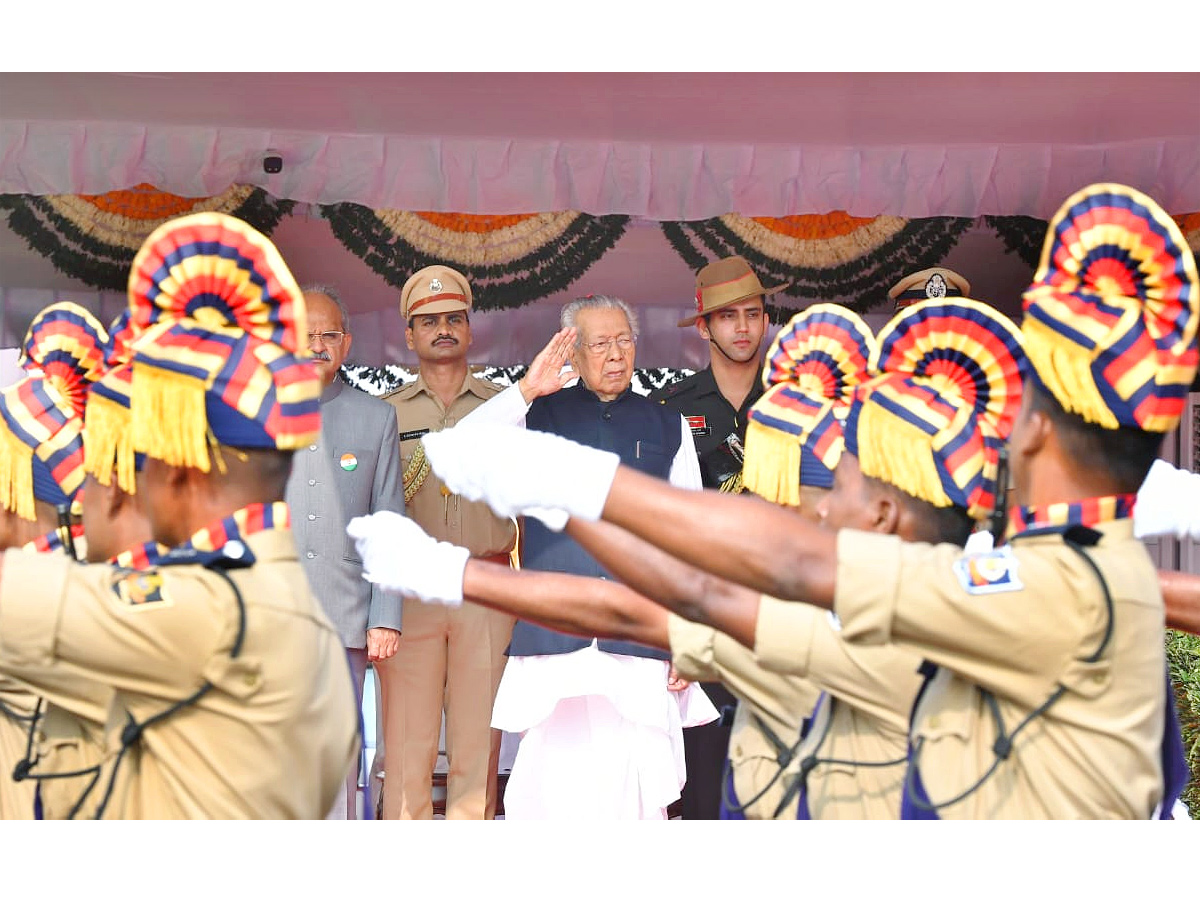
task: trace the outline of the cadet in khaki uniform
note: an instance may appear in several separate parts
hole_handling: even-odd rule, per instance
[[[382,818],[432,819],[432,779],[444,709],[448,764],[446,816],[449,820],[494,818],[499,735],[490,728],[492,707],[505,663],[504,652],[512,635],[513,617],[478,606],[449,610],[405,600],[402,611],[404,627],[395,656],[376,664],[380,682],[384,762]],[[420,436],[451,427],[502,389],[469,373],[467,362],[470,334],[471,287],[463,274],[445,266],[429,266],[411,275],[401,292],[400,311],[407,324],[405,339],[420,361],[417,381],[383,397],[396,409],[407,514],[431,534],[468,548],[473,556],[506,564],[518,538],[515,521],[495,516],[484,504],[469,502],[448,491],[424,461]]]
[[[1132,534],[1131,502],[1157,454],[1163,433],[1176,426],[1196,370],[1200,285],[1194,260],[1175,223],[1147,196],[1125,186],[1099,183],[1072,195],[1051,222],[1035,282],[1026,293],[1022,333],[1030,367],[1009,444],[1016,502],[1006,547],[966,556],[957,547],[902,543],[897,537],[842,530],[836,537],[769,508],[756,510],[740,497],[672,491],[594,451],[525,432],[476,434],[506,467],[507,490],[497,490],[491,464],[447,440],[426,448],[433,466],[451,485],[488,498],[498,512],[531,505],[558,506],[575,517],[610,520],[700,568],[779,597],[836,609],[846,642],[905,646],[938,667],[914,711],[903,815],[972,818],[1145,818],[1171,807],[1186,774],[1165,678],[1162,594],[1146,550]],[[921,468],[921,460],[890,455],[887,441],[860,444],[857,458],[845,453],[837,470],[837,486],[850,498],[889,468]],[[922,413],[902,393],[891,399],[889,416],[923,429]],[[954,433],[930,436],[952,459],[992,452],[986,447],[954,446]],[[935,497],[939,473],[923,469],[923,490]],[[713,524],[705,533],[684,530],[700,515]],[[585,469],[595,474],[581,484],[562,476]]]
[[[82,527],[59,514],[76,506],[84,481],[83,408],[91,385],[100,375],[107,332],[89,312],[73,303],[55,303],[40,312],[32,322],[21,347],[21,365],[27,373],[23,379],[0,393],[0,449],[6,462],[0,469],[0,550],[19,548],[32,552],[60,555],[68,551],[63,539],[70,538],[75,553],[83,552]],[[58,707],[49,708],[26,684],[0,672],[0,819],[32,819],[36,814],[37,780],[27,776],[34,771],[29,755],[29,735],[60,716],[73,718]],[[102,722],[107,715],[107,692],[79,683],[79,695],[69,704],[72,711]],[[13,771],[18,768],[25,774],[17,781]]]
[[[104,374],[88,390],[83,429],[85,479],[80,502],[84,531],[94,539],[86,542],[84,556],[88,562],[107,562],[126,569],[146,570],[156,565],[168,549],[153,540],[150,525],[136,495],[135,474],[139,459],[130,442],[131,342],[134,336],[128,307],[109,329],[109,338],[104,350]],[[54,704],[48,705],[35,735],[37,761],[30,774],[38,780],[38,794],[44,819],[91,818],[100,799],[98,790],[91,790],[80,808],[75,809],[83,789],[106,754],[105,729],[113,691],[106,687],[107,699],[95,719],[72,714]]]
[[[710,364],[694,374],[651,393],[648,397],[680,412],[690,427],[705,488],[739,490],[748,413],[765,390],[760,376],[763,339],[767,323],[765,298],[786,288],[787,284],[765,288],[744,258],[733,256],[711,262],[697,272],[695,283],[695,311],[677,323],[680,328],[693,326],[710,347]],[[709,681],[701,687],[724,713],[720,721],[684,730],[684,740],[688,777],[683,789],[681,807],[683,819],[717,819],[720,814],[724,764],[732,735],[727,709],[737,702],[720,683]]]
[[[337,636],[310,590],[298,561],[282,496],[293,448],[312,441],[319,426],[317,374],[303,357],[303,298],[273,245],[245,223],[222,214],[204,213],[171,221],[152,234],[135,259],[130,281],[130,307],[135,327],[149,330],[133,344],[132,449],[147,454],[141,495],[156,539],[174,548],[156,569],[140,572],[97,564],[84,566],[59,558],[5,554],[0,565],[0,672],[25,680],[52,702],[65,705],[77,697],[64,676],[81,677],[114,691],[107,733],[108,754],[99,767],[91,799],[97,816],[113,818],[321,818],[357,755],[357,718],[348,666]]]
[[[879,350],[861,336],[867,329],[853,313],[821,303],[798,315],[770,349],[768,370],[794,371],[786,381],[770,389],[754,409],[747,437],[746,484],[767,493],[783,485],[787,472],[800,471],[801,508],[814,505],[827,528],[853,527],[896,534],[906,540],[946,541],[962,547],[974,521],[990,514],[995,499],[993,442],[991,477],[980,477],[987,454],[976,452],[959,465],[930,445],[928,434],[955,435],[950,445],[977,448],[1007,433],[1018,403],[1020,353],[1018,331],[1005,317],[972,300],[927,302],[901,312],[881,333]],[[920,685],[918,656],[896,647],[854,647],[841,640],[836,621],[816,609],[754,594],[700,590],[677,575],[655,584],[636,576],[635,569],[665,571],[669,564],[648,558],[625,538],[573,520],[569,527],[599,560],[660,603],[723,629],[758,653],[756,662],[767,670],[809,680],[825,692],[791,768],[805,771],[802,781],[791,770],[785,804],[793,816],[830,819],[897,818],[900,812],[909,711]],[[846,433],[847,453],[856,453],[860,444],[883,445],[909,465],[884,472],[869,492],[849,499],[834,486],[834,468],[842,455],[842,415],[856,426]],[[858,388],[853,404],[845,402],[857,379],[841,397],[822,395],[822,386],[838,383],[834,359],[847,369],[866,346],[875,378]],[[914,394],[933,406],[919,405],[925,429],[897,432],[890,411],[892,399]],[[937,506],[917,498],[913,472],[933,468],[950,488]],[[987,347],[992,359],[976,348],[965,350],[964,341]],[[800,441],[782,439],[795,430],[800,431]],[[938,371],[938,381],[924,375],[932,366]]]

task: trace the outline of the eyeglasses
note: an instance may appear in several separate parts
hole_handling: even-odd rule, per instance
[[[607,353],[614,343],[622,353],[627,352],[633,348],[635,343],[634,338],[627,336],[623,336],[606,340],[583,344],[582,346],[592,355],[599,356]]]
[[[309,333],[308,338],[311,343],[319,338],[324,344],[338,344],[343,338],[346,332],[338,331],[327,331],[318,333]]]

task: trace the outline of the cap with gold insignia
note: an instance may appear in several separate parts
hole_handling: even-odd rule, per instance
[[[898,281],[888,292],[888,297],[894,301],[894,307],[897,311],[918,302],[928,299],[940,299],[950,297],[969,297],[971,288],[967,279],[950,269],[942,267],[932,267],[908,275]]]
[[[770,296],[789,287],[790,283],[764,288],[744,257],[734,255],[711,262],[699,270],[696,277],[695,298],[695,313],[686,317],[678,322],[678,327],[685,327],[693,324],[698,318],[735,303],[757,296]]]
[[[136,255],[128,284],[132,327],[142,332],[133,340],[131,401],[133,449],[170,464],[210,471],[210,450],[219,443],[230,447],[293,450],[313,442],[320,433],[320,379],[306,344],[307,322],[303,295],[273,243],[245,222],[225,214],[206,212],[171,220],[154,231]]]
[[[54,505],[73,505],[85,479],[83,434],[84,410],[89,390],[103,370],[103,348],[109,338],[104,328],[87,310],[71,302],[57,302],[41,310],[30,326],[21,349],[20,362],[27,375],[0,393],[0,504],[26,521],[36,520],[35,499]]]
[[[416,315],[438,314],[456,311],[470,311],[472,304],[472,291],[466,276],[454,269],[443,265],[431,265],[418,270],[409,277],[402,288],[400,300],[400,314],[406,322]]]

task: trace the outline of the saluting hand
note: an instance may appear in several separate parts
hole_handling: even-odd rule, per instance
[[[367,630],[366,637],[366,645],[368,661],[373,662],[389,659],[397,652],[400,632],[394,629],[385,627],[375,627]]]
[[[524,377],[518,382],[519,388],[526,403],[530,403],[538,397],[548,395],[558,391],[577,375],[573,370],[563,371],[563,366],[568,363],[575,344],[577,332],[576,328],[570,327],[558,331],[532,361]]]

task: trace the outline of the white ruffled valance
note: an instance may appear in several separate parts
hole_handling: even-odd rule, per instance
[[[627,214],[657,220],[695,220],[736,212],[746,215],[779,216],[845,211],[857,216],[895,215],[904,217],[1022,215],[1050,218],[1065,197],[1087,183],[1109,180],[1131,185],[1153,196],[1171,213],[1200,211],[1200,136],[1162,137],[1087,145],[1056,143],[876,146],[805,144],[799,147],[753,143],[516,139],[316,133],[245,128],[75,121],[1,120],[0,125],[0,193],[101,193],[147,183],[184,197],[214,196],[236,182],[261,186],[275,197],[319,204],[351,201],[375,208],[490,214],[577,210],[593,214]],[[261,159],[265,148],[276,149],[285,162],[281,174],[264,175]]]

